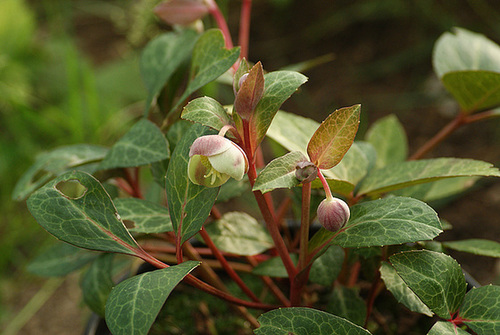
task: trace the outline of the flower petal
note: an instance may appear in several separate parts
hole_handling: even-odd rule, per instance
[[[202,155],[207,157],[220,154],[226,151],[232,147],[233,143],[228,139],[218,135],[205,135],[207,136],[202,136],[196,139],[191,146],[189,154],[190,157],[194,155]]]
[[[221,173],[226,174],[237,180],[241,180],[245,174],[248,170],[248,162],[247,158],[245,154],[241,148],[235,144],[231,142],[232,146],[228,150],[223,153],[216,155],[207,157],[208,158],[214,169]]]
[[[222,174],[216,171],[212,166],[208,167],[202,162],[206,157],[199,155],[195,155],[190,158],[188,165],[188,177],[194,184],[209,187],[218,187],[225,183],[230,177],[230,176],[226,174]]]

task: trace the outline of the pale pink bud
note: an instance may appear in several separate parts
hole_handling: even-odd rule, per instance
[[[186,26],[191,24],[197,20],[203,18],[208,12],[208,8],[202,0],[169,0],[161,3],[155,7],[154,12],[160,19],[171,25],[177,24]]]
[[[217,135],[208,135],[197,138],[193,143],[190,149],[189,155],[188,172],[189,179],[195,184],[210,187],[217,187],[225,183],[231,177],[237,180],[241,180],[248,170],[248,160],[243,150],[233,142],[223,136]]]
[[[318,175],[317,167],[311,162],[307,161],[304,161],[297,163],[296,168],[295,175],[298,180],[304,183],[309,182],[313,182],[311,181],[315,180]]]
[[[250,73],[246,73],[244,74],[243,74],[240,78],[238,82],[238,88],[240,88],[243,84],[244,82],[247,78],[249,74]]]
[[[323,200],[318,207],[317,213],[318,219],[324,228],[330,231],[334,232],[339,230],[346,224],[349,219],[350,215],[350,211],[348,206],[342,199],[334,198]]]

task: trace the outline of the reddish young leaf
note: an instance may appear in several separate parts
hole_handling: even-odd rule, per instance
[[[263,96],[264,90],[264,77],[262,65],[259,61],[256,65],[254,65],[246,77],[241,83],[238,90],[234,104],[234,110],[242,119],[246,120],[250,119],[255,108]]]
[[[351,146],[353,142],[359,125],[360,109],[360,105],[354,105],[354,106],[342,108],[334,112],[325,120],[322,123],[313,135],[308,144],[307,152],[312,162],[321,169],[329,169],[338,164]]]

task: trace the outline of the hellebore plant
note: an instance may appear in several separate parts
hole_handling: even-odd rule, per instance
[[[482,36],[461,29],[443,35],[436,43],[433,62],[437,75],[462,108],[453,121],[409,158],[406,137],[402,126],[393,114],[370,125],[365,136],[357,135],[361,108],[360,104],[334,110],[322,123],[279,110],[282,104],[308,80],[304,75],[293,71],[265,72],[260,61],[252,66],[247,60],[250,1],[243,1],[240,47],[233,48],[224,20],[214,1],[172,1],[159,6],[156,13],[170,23],[185,25],[205,15],[205,6],[221,28],[197,32],[188,26],[156,37],[145,47],[140,64],[148,92],[144,114],[112,148],[84,144],[58,148],[40,156],[18,183],[13,197],[27,200],[28,208],[40,225],[59,239],[77,248],[60,243],[34,261],[28,269],[40,275],[63,275],[86,266],[82,279],[83,300],[93,311],[104,318],[112,334],[147,334],[176,285],[183,282],[226,301],[247,323],[245,331],[260,334],[385,334],[392,327],[375,315],[378,299],[394,299],[383,292],[386,287],[396,300],[428,323],[427,334],[500,334],[500,287],[489,285],[468,290],[462,268],[446,252],[451,249],[500,258],[500,244],[494,241],[470,240],[451,242],[430,242],[445,230],[434,209],[424,202],[462,193],[481,176],[500,176],[500,171],[485,161],[451,158],[420,159],[460,126],[499,115],[500,95],[490,93],[500,86],[500,47]],[[214,97],[202,96],[189,100],[193,94],[218,79],[236,93],[234,100],[220,104]],[[151,264],[155,270],[135,275],[139,263]],[[257,216],[234,210],[238,202]],[[192,12],[177,21],[176,10]],[[227,281],[235,283],[239,293],[227,288]],[[134,257],[112,257],[117,253]],[[450,55],[461,54],[460,62]]]

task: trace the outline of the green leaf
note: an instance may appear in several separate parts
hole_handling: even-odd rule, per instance
[[[232,178],[230,178],[226,183],[222,185],[217,199],[216,203],[221,203],[237,197],[242,195],[245,191],[249,189],[250,185],[247,178],[243,178],[242,180],[238,181]]]
[[[328,170],[324,170],[322,171],[332,191],[332,192],[346,196],[347,196],[353,191],[355,187],[367,174],[372,168],[375,163],[376,158],[376,154],[375,150],[370,143],[359,141],[355,141],[339,164]],[[318,180],[312,184],[313,188],[323,188],[319,180]]]
[[[330,236],[337,235],[333,238],[332,243],[344,247],[367,247],[399,244],[424,240],[431,240],[442,232],[441,225],[437,215],[435,211],[425,203],[415,199],[400,197],[390,197],[361,203],[356,205],[351,208],[351,217],[347,224],[337,233],[331,232]]]
[[[495,43],[484,36],[461,28],[454,28],[453,33],[446,32],[436,41],[433,53],[433,62],[434,70],[439,78],[443,77],[446,73],[458,71],[471,70],[483,70],[496,72],[500,72],[500,47]]]
[[[122,167],[134,167],[149,164],[167,159],[170,155],[168,143],[161,131],[154,123],[146,119],[141,119],[116,143],[112,147],[100,165],[100,169],[108,169]]]
[[[64,276],[84,266],[93,260],[98,256],[96,253],[78,248],[66,243],[58,242],[31,261],[26,268],[29,272],[39,276],[49,277],[50,276]]]
[[[184,136],[177,145],[172,155],[167,172],[166,185],[166,190],[170,215],[175,234],[182,235],[181,242],[182,244],[198,232],[209,215],[218,193],[219,188],[209,188],[194,184],[190,181],[187,174],[189,157],[189,148],[196,138],[205,135],[214,134],[213,131],[199,124],[194,124]]]
[[[95,250],[122,253],[135,255],[139,247],[127,230],[117,214],[117,211],[111,199],[102,186],[92,175],[79,171],[74,171],[63,174],[34,193],[27,200],[28,209],[42,227],[61,240],[79,247]]]
[[[482,71],[461,71],[446,73],[442,78],[443,83],[447,90],[451,93],[461,106],[463,113],[469,114],[474,112],[496,107],[500,106],[500,72]]]
[[[339,163],[352,145],[359,125],[360,109],[360,105],[353,105],[355,106],[342,108],[334,112],[327,117],[313,135],[308,145],[307,150],[310,160],[321,169],[330,169]]]
[[[403,252],[390,257],[390,261],[396,270],[399,276],[404,280],[407,285],[421,300],[426,305],[436,314],[441,318],[448,319],[456,312],[462,301],[465,295],[466,289],[466,284],[465,279],[459,264],[451,257],[441,253],[424,250],[416,251]]]
[[[219,130],[224,126],[232,123],[232,120],[222,105],[214,99],[209,97],[201,97],[191,101],[185,106],[181,116],[183,119],[199,123],[206,126]]]
[[[330,297],[326,311],[338,316],[346,319],[357,325],[361,326],[364,324],[366,316],[366,307],[365,302],[361,298],[357,289],[336,285]]]
[[[386,192],[418,184],[445,178],[472,176],[500,176],[500,171],[491,164],[486,162],[468,159],[450,158],[438,158],[432,159],[395,163],[380,169],[372,170],[362,182],[356,195],[365,194],[374,197]]]
[[[184,277],[196,267],[200,263],[192,261],[188,261],[181,264],[135,276],[124,281],[117,285],[112,291],[106,304],[105,316],[106,322],[111,332],[115,335],[146,335],[154,321],[161,308],[172,291]]]
[[[309,308],[297,307],[292,308],[284,308],[276,309],[261,315],[258,320],[261,326],[254,331],[256,335],[284,335],[288,334],[301,335],[362,335],[371,334],[368,331],[340,317],[321,311]]]
[[[457,100],[466,114],[500,105],[500,46],[483,36],[463,29],[455,29],[454,34],[446,33],[441,36],[436,43],[433,54],[433,63],[435,72],[442,80],[446,88]]]
[[[160,233],[173,231],[172,225],[169,214],[168,209],[157,204],[144,200],[136,198],[119,198],[114,200],[115,205],[121,218],[124,222],[128,221],[134,226],[128,229],[129,231],[141,233]]]
[[[273,119],[282,104],[303,84],[307,81],[307,77],[299,73],[291,71],[276,71],[268,73],[264,76],[265,82],[265,92],[262,98],[257,105],[253,114],[253,118],[250,122],[255,128],[256,134],[250,134],[254,136],[252,142],[256,145],[260,144],[270,126]]]
[[[322,171],[329,184],[333,192],[347,196],[353,191],[355,186],[367,173],[374,163],[376,155],[375,150],[369,143],[358,141],[353,144],[339,164],[331,169]],[[278,111],[268,131],[267,136],[275,141],[288,150],[301,152],[307,156],[307,146],[312,136],[319,126],[319,123],[311,119],[302,117],[294,114]],[[312,183],[312,188],[322,188],[321,184],[318,180]]]
[[[457,327],[453,324],[449,322],[441,321],[437,321],[431,329],[427,334],[428,335],[469,335],[469,333],[468,332]]]
[[[38,156],[35,162],[21,177],[18,181],[13,191],[12,198],[19,201],[24,199],[41,186],[56,176],[70,169],[78,166],[81,170],[85,170],[90,173],[96,172],[96,163],[104,158],[108,150],[107,148],[94,145],[78,144],[67,146],[59,147]]]
[[[190,95],[203,86],[216,79],[229,69],[237,60],[239,56],[239,46],[229,50],[225,48],[225,44],[223,35],[221,31],[217,29],[210,29],[205,32],[197,41],[194,47],[193,52],[191,66],[190,81],[186,89],[176,104],[170,111],[176,110]]]
[[[462,306],[460,307],[459,316],[463,319],[465,324],[470,327],[473,331],[479,335],[500,334],[500,286],[495,286],[489,285],[477,288],[474,288],[466,294]]]
[[[275,141],[285,148],[290,151],[299,151],[306,155],[307,155],[307,146],[313,134],[319,126],[319,123],[311,119],[282,111],[278,111],[275,116],[267,133],[267,136]]]
[[[97,314],[104,317],[105,313],[105,307],[106,301],[114,285],[114,283],[111,277],[112,268],[113,254],[103,254],[96,259],[82,277],[81,285],[83,298],[84,302]]]
[[[408,146],[406,134],[403,127],[395,115],[390,115],[376,121],[367,132],[366,139],[375,149],[377,158],[375,167],[378,168],[388,165],[406,160],[408,152]]]
[[[273,242],[267,230],[251,216],[242,212],[230,212],[224,214],[220,219],[206,226],[206,230],[217,247],[221,250],[232,254],[249,256],[259,254],[273,247]]]
[[[266,276],[280,278],[287,278],[288,274],[284,265],[280,257],[273,257],[263,262],[258,264],[252,271],[253,274],[261,276]],[[298,260],[298,254],[289,254],[294,264],[296,265]]]
[[[199,35],[193,30],[187,29],[179,32],[169,32],[161,35],[152,40],[145,47],[140,60],[140,70],[148,92],[148,96],[146,100],[146,105],[145,114],[146,116],[152,104],[170,78],[183,62],[188,59],[195,43]]]
[[[387,262],[382,262],[380,269],[381,277],[384,283],[387,288],[393,295],[399,303],[401,303],[405,306],[411,311],[419,313],[432,317],[433,313],[418,297],[406,284],[397,273],[395,269]]]
[[[456,250],[470,253],[478,255],[493,257],[500,257],[500,243],[494,241],[481,239],[470,239],[466,240],[459,241],[441,242],[445,247]]]
[[[291,188],[300,184],[300,182],[295,175],[297,163],[309,160],[299,151],[294,151],[273,160],[260,172],[254,184],[253,191],[259,190],[263,193],[271,191],[277,188]]]
[[[330,246],[324,253],[315,260],[311,267],[309,277],[310,281],[324,286],[329,286],[335,281],[339,274],[341,270],[344,258],[344,251],[341,247],[337,246]]]
[[[429,183],[419,184],[401,189],[393,191],[392,194],[419,199],[425,202],[429,202],[453,196],[463,192],[473,186],[475,182],[480,178],[478,177],[456,177],[452,178],[440,179]]]

